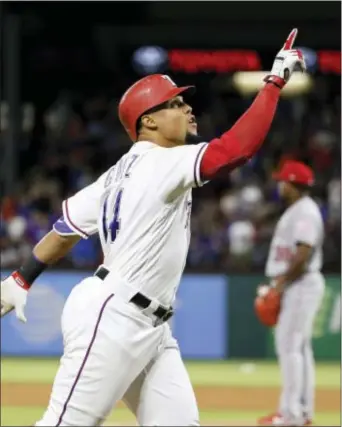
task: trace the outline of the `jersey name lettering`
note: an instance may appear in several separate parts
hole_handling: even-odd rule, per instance
[[[105,184],[105,188],[107,187],[114,182],[116,182],[120,181],[124,178],[129,178],[133,166],[139,156],[140,155],[134,154],[126,157],[121,160],[112,168],[110,170],[106,179]]]

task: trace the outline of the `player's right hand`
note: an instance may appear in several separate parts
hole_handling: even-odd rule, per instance
[[[6,280],[1,281],[1,317],[8,313],[14,309],[15,310],[16,316],[19,320],[25,323],[27,320],[24,313],[24,309],[26,304],[27,298],[28,290],[25,285],[25,283],[17,272],[15,272],[10,276],[5,279]]]
[[[254,302],[254,306],[256,315],[260,322],[266,326],[275,326],[277,323],[280,311],[281,301],[281,294],[277,292],[274,288],[268,285],[260,285],[257,290],[257,295]]]
[[[270,74],[265,77],[264,81],[273,83],[281,88],[283,88],[290,79],[294,71],[299,70],[304,72],[306,68],[305,61],[302,52],[298,49],[293,49],[293,45],[297,35],[298,29],[293,29],[289,35],[282,48],[278,53],[273,64]]]

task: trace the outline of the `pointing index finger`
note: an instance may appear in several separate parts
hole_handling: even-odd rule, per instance
[[[297,28],[294,28],[289,35],[285,42],[284,47],[283,45],[283,50],[288,50],[292,49],[292,47],[296,38],[298,32]]]

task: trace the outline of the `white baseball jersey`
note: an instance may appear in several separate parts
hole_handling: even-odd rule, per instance
[[[324,237],[324,226],[321,214],[318,205],[314,202],[312,198],[305,196],[287,208],[277,223],[271,244],[265,272],[266,276],[272,278],[285,273],[289,267],[291,258],[295,252],[297,243],[305,243],[313,248],[311,257],[307,264],[307,272],[319,272],[322,266],[322,248]]]
[[[64,221],[55,224],[54,229],[60,234],[76,233],[85,238],[99,232],[104,258],[103,263],[118,280],[121,286],[126,284],[167,306],[172,304],[186,261],[190,238],[190,220],[192,197],[192,188],[203,185],[200,176],[200,162],[208,144],[188,145],[171,148],[164,148],[146,140],[133,145],[130,151],[96,181],[63,202],[63,211]]]

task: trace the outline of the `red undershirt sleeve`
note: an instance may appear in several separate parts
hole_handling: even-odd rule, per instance
[[[280,88],[271,83],[267,83],[259,93],[250,107],[240,118],[229,131],[225,132],[220,138],[214,139],[210,142],[201,160],[200,168],[201,178],[204,180],[209,180],[215,177],[222,168],[231,170],[244,164],[259,150],[269,130],[274,117],[280,94]]]

